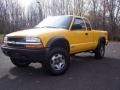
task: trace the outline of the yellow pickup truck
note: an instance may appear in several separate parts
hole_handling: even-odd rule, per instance
[[[73,55],[77,53],[84,52],[92,52],[95,54],[95,58],[98,59],[102,59],[104,56],[105,51],[105,47],[108,43],[108,33],[105,31],[97,30],[93,30],[89,21],[89,20],[83,17],[76,16],[70,15],[65,15],[61,16],[51,16],[46,18],[36,26],[34,28],[20,31],[15,32],[8,34],[4,37],[4,42],[2,46],[1,47],[5,55],[9,56],[13,64],[19,67],[24,67],[28,66],[31,62],[38,62],[42,63],[43,67],[48,71],[53,74],[58,75],[65,73],[69,67],[70,63],[70,55]]]

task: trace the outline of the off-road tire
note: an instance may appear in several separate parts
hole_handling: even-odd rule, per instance
[[[70,64],[70,56],[69,53],[67,52],[68,51],[62,48],[59,48],[59,47],[58,48],[54,48],[48,52],[47,59],[45,60],[45,62],[43,62],[43,68],[48,71],[50,74],[52,74],[52,75],[61,75],[61,74],[64,74],[68,69]],[[63,57],[60,59],[60,61],[63,60],[63,62],[65,62],[63,68],[61,68],[60,70],[55,70],[55,68],[54,69],[52,65],[55,65],[53,64],[53,60],[52,59],[54,59],[56,57],[57,58],[57,55],[61,55]],[[56,63],[58,59],[55,60]],[[56,56],[55,55],[56,55]]]
[[[99,43],[96,49],[95,50],[95,58],[98,59],[102,59],[104,57],[105,51],[105,43],[103,42],[99,42]]]

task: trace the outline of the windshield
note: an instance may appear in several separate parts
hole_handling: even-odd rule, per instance
[[[60,28],[69,29],[70,23],[71,25],[72,17],[73,16],[51,16],[46,18],[36,26],[34,27],[41,28]]]

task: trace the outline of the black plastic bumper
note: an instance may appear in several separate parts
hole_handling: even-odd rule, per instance
[[[4,54],[10,57],[19,58],[24,58],[34,61],[43,61],[45,59],[46,53],[46,48],[36,49],[31,49],[23,48],[25,49],[21,48],[15,48],[7,47],[3,45],[2,44],[1,48]]]

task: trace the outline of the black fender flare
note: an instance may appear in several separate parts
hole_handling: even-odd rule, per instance
[[[103,36],[98,39],[98,45],[100,42],[104,42],[102,43],[106,44],[106,38]]]
[[[64,42],[65,42],[66,46],[67,46],[67,50],[70,51],[70,47],[69,42],[68,40],[61,36],[54,36],[56,37],[52,37],[51,40],[50,38],[47,44],[46,45],[47,48],[51,48],[53,44],[54,44],[61,41]]]

